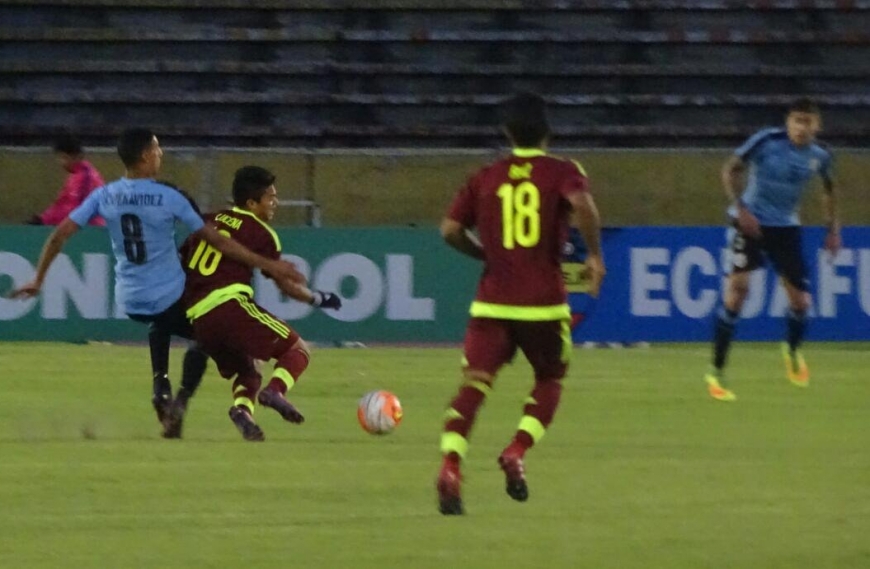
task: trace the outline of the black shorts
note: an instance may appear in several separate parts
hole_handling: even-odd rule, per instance
[[[181,298],[179,300],[163,312],[154,315],[134,314],[127,314],[128,317],[137,322],[148,323],[152,330],[159,330],[162,334],[171,335],[188,339],[193,339],[193,328],[191,323],[186,316],[186,310]]]
[[[797,226],[761,226],[762,239],[751,238],[742,233],[735,225],[729,232],[729,244],[732,256],[732,272],[748,272],[761,267],[764,263],[765,256],[769,259],[776,273],[798,289],[807,292],[809,288],[806,265],[802,254],[801,235],[801,228]]]

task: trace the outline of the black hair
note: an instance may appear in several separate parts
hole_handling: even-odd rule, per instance
[[[60,130],[57,134],[54,140],[53,147],[53,151],[57,153],[63,153],[75,156],[83,154],[83,149],[79,138],[71,132],[67,130]]]
[[[157,183],[167,186],[179,192],[186,199],[197,214],[201,216],[202,214],[201,210],[194,198],[187,192],[176,185],[170,182],[163,180],[157,180]]]
[[[543,97],[535,93],[527,92],[523,92],[513,95],[502,103],[502,123],[515,144],[520,147],[538,147],[550,133],[550,129],[546,109],[546,104]]]
[[[151,145],[155,135],[149,128],[129,128],[121,133],[117,145],[117,152],[123,163],[128,168],[133,167],[139,163],[143,154]]]
[[[820,115],[820,110],[818,104],[812,99],[808,97],[801,97],[792,102],[788,109],[788,113],[796,112]]]
[[[249,165],[241,168],[235,172],[232,189],[233,202],[238,207],[244,207],[249,199],[259,201],[268,188],[273,185],[276,179],[275,175],[268,170],[262,167]]]

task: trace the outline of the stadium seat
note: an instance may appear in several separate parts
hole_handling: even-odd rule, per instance
[[[325,146],[473,146],[497,144],[499,133],[491,127],[497,103],[505,94],[522,88],[547,94],[563,145],[731,145],[766,122],[779,123],[783,108],[795,94],[813,94],[825,108],[825,137],[834,144],[857,145],[867,138],[870,119],[870,5],[859,1],[769,0],[741,3],[713,0],[700,3],[679,0],[538,2],[533,9],[521,0],[382,0],[362,10],[351,3],[322,5],[301,0],[150,0],[146,5],[132,0],[39,1],[0,0],[0,144],[45,144],[58,126],[71,126],[89,135],[89,144],[109,143],[123,124],[149,124],[172,143],[223,145],[290,144]]]

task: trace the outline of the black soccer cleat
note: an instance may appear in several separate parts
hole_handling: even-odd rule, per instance
[[[304,422],[304,417],[281,393],[267,388],[259,392],[258,399],[259,404],[273,409],[279,413],[284,420],[296,424],[300,424]]]
[[[464,515],[464,512],[461,495],[461,475],[457,468],[445,465],[442,468],[437,479],[436,486],[439,502],[439,512],[444,515]]]
[[[162,437],[168,439],[178,439],[182,438],[182,430],[184,417],[187,407],[187,401],[177,397],[169,406],[163,421],[163,429]]]
[[[254,422],[248,409],[242,406],[232,406],[229,411],[229,416],[242,435],[245,440],[250,441],[264,441],[265,437],[263,432],[259,426]]]
[[[171,393],[161,392],[163,393],[155,393],[152,397],[152,405],[157,415],[158,420],[162,425],[166,419],[172,401],[171,397]]]
[[[523,502],[527,501],[529,496],[528,487],[526,482],[523,461],[521,457],[511,454],[503,453],[498,459],[498,463],[505,475],[506,481],[506,491],[509,496],[516,501]]]
[[[442,515],[464,515],[464,511],[461,498],[457,497],[450,497],[439,500],[439,510]]]

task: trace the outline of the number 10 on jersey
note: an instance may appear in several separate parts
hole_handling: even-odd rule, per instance
[[[535,246],[540,241],[540,193],[538,187],[527,180],[515,186],[507,183],[500,186],[496,195],[501,199],[503,234],[503,244],[506,249],[511,250],[518,246],[526,248]]]
[[[201,240],[196,248],[187,266],[191,269],[197,269],[203,276],[208,276],[214,273],[217,269],[222,257],[222,253],[209,244],[205,240]],[[231,237],[229,231],[219,229],[219,233],[227,237]]]

